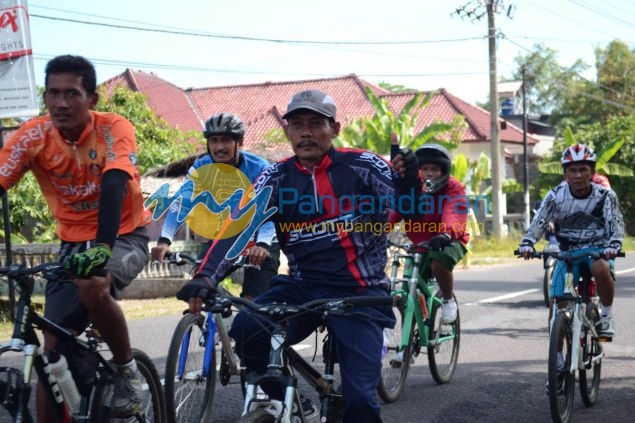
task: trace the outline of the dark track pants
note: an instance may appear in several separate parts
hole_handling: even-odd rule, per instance
[[[381,351],[383,343],[383,327],[394,327],[395,318],[391,307],[358,307],[351,309],[350,316],[335,316],[329,318],[331,333],[335,335],[337,352],[342,381],[342,393],[345,400],[344,422],[381,422],[377,389],[380,377],[381,365]],[[286,276],[280,276],[273,279],[269,290],[256,298],[255,302],[262,304],[285,301],[290,304],[300,304],[318,298],[337,298],[349,296],[367,296],[388,295],[383,288],[339,288],[315,284],[291,279]],[[229,334],[236,342],[236,350],[243,361],[248,371],[265,372],[270,348],[270,324],[264,316],[255,316],[247,312],[241,312],[236,316]],[[287,340],[291,344],[296,344],[311,334],[321,322],[317,314],[304,314],[290,319]]]

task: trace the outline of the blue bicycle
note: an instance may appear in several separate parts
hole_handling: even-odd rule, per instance
[[[227,333],[228,329],[223,320],[223,312],[209,310],[204,307],[202,314],[192,314],[186,311],[174,331],[167,356],[165,374],[165,389],[167,414],[171,422],[211,422],[216,380],[217,368],[216,343],[220,343],[220,365],[218,369],[219,380],[224,387],[229,383],[231,376],[239,375],[241,388],[244,396],[245,382],[245,371],[233,351],[233,345]],[[184,265],[195,265],[198,261],[185,253],[170,253],[166,258],[169,264]],[[239,260],[228,270],[227,276],[244,266],[243,261]]]

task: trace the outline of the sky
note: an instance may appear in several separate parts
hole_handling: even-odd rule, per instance
[[[98,83],[119,74],[127,68],[150,72],[182,88],[194,88],[335,77],[353,73],[371,83],[385,82],[420,90],[444,89],[471,103],[487,101],[489,88],[488,28],[484,0],[381,0],[322,0],[318,2],[291,0],[186,0],[167,2],[152,0],[55,0],[28,0],[36,85],[44,86],[44,68],[48,60],[60,54],[84,55],[96,64]],[[505,0],[494,18],[499,35],[497,45],[497,75],[508,79],[517,68],[514,58],[531,52],[538,43],[557,51],[560,65],[569,67],[579,58],[591,67],[582,76],[594,80],[594,52],[597,47],[605,48],[611,40],[620,39],[633,48],[635,41],[635,3],[631,0]],[[483,14],[479,21],[455,12],[461,8]]]

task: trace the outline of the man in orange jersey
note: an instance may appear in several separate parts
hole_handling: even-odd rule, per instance
[[[45,317],[79,334],[91,320],[113,353],[113,362],[117,370],[111,417],[127,417],[140,410],[139,392],[141,384],[131,350],[125,317],[115,298],[138,274],[147,263],[149,238],[145,227],[150,221],[150,213],[144,208],[137,163],[137,151],[134,128],[125,118],[113,113],[101,113],[91,110],[98,101],[95,67],[83,57],[66,55],[55,57],[46,65],[44,101],[49,113],[25,122],[0,151],[0,194],[14,186],[28,170],[32,171],[56,221],[57,234],[61,240],[59,259],[69,273],[54,283],[47,283]],[[46,401],[44,389],[40,380],[37,405],[39,421],[59,421],[62,417],[54,416]],[[49,334],[44,334],[45,352],[61,345]]]

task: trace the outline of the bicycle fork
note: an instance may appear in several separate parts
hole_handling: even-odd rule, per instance
[[[200,379],[209,377],[211,373],[212,355],[214,352],[214,339],[217,328],[214,319],[210,319],[208,314],[202,326],[202,333],[201,337],[198,341],[199,345],[204,345],[205,349],[204,352],[203,367],[201,370],[201,374],[196,376],[202,378]],[[181,341],[180,354],[178,360],[178,367],[177,374],[178,380],[182,380],[186,376],[184,373],[189,351],[189,345],[192,334],[192,328],[186,332]]]
[[[586,358],[584,354],[580,354],[580,351],[583,346],[582,342],[584,338],[582,335],[582,326],[586,327],[591,333],[591,338],[597,338],[598,334],[592,321],[588,317],[586,313],[586,306],[588,305],[582,302],[576,305],[576,312],[573,321],[573,328],[572,339],[577,341],[577,346],[572,352],[572,356],[571,371],[573,371],[573,364],[577,362],[579,369],[583,369],[592,363],[601,360],[605,354],[600,347],[596,354],[589,354]],[[584,345],[585,349],[589,347],[588,345]]]
[[[272,409],[270,413],[274,415],[279,416],[277,422],[286,423],[291,423],[291,415],[295,398],[297,394],[297,379],[293,374],[285,375],[284,370],[286,364],[283,358],[283,351],[285,347],[286,331],[281,328],[275,328],[271,337],[271,346],[267,370],[265,375],[258,375],[250,372],[247,376],[247,383],[242,416],[246,416],[251,410],[254,403],[263,402],[258,400],[256,392],[256,387],[269,383],[276,383],[281,384],[284,388],[284,397],[283,402],[271,399],[262,403]]]

